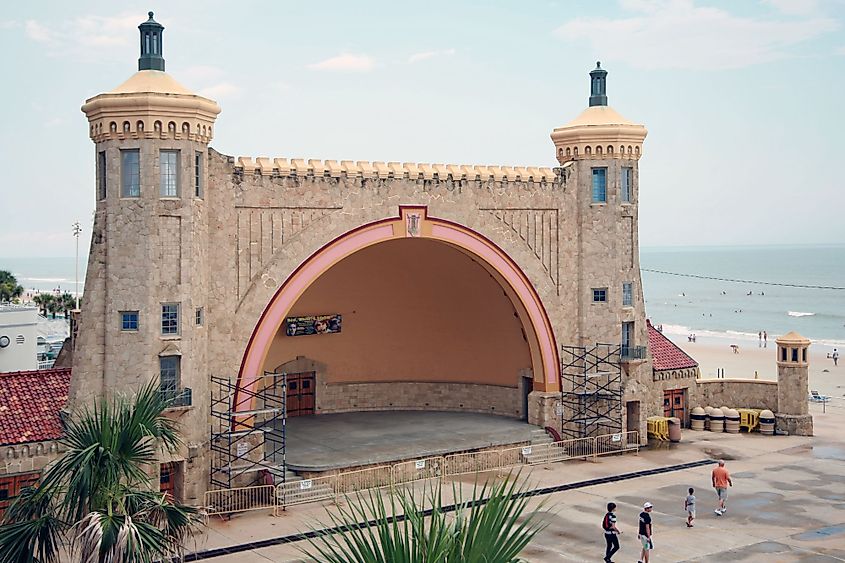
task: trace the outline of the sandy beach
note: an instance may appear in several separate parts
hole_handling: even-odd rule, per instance
[[[758,342],[727,337],[698,336],[695,343],[688,342],[686,336],[665,334],[698,362],[702,378],[715,378],[719,368],[724,369],[725,378],[755,378],[777,380],[776,349],[774,338],[770,337],[766,348],[760,347]],[[818,390],[821,394],[835,397],[839,403],[845,398],[845,367],[841,358],[838,366],[834,367],[833,361],[825,356],[833,351],[833,346],[814,344],[810,347],[809,370],[809,386],[811,390]],[[731,344],[736,344],[739,348],[739,354],[732,353]]]

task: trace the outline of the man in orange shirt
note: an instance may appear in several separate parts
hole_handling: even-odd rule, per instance
[[[723,460],[719,460],[718,465],[712,472],[711,478],[714,489],[715,488],[719,502],[718,508],[714,512],[721,517],[726,511],[726,501],[728,494],[728,487],[733,485],[728,471]]]

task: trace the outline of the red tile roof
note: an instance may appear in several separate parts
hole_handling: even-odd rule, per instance
[[[0,373],[0,445],[6,445],[59,439],[63,433],[59,412],[66,404],[68,397],[71,369],[66,368]]]
[[[678,346],[654,327],[647,321],[649,348],[651,352],[653,360],[653,370],[658,371],[677,369],[681,369],[697,367],[698,363]]]

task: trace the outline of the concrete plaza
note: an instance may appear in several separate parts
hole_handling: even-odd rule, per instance
[[[824,415],[820,405],[811,405],[816,431],[816,437],[767,437],[759,435],[733,435],[685,431],[682,443],[649,448],[636,455],[603,458],[598,462],[569,462],[536,467],[522,473],[531,488],[552,486],[706,459],[725,458],[734,480],[725,517],[718,517],[712,512],[716,502],[709,476],[712,465],[574,489],[532,499],[532,507],[545,500],[543,510],[548,527],[537,536],[522,556],[528,561],[602,561],[604,545],[600,523],[606,502],[617,502],[622,549],[614,560],[636,562],[639,552],[636,530],[637,515],[644,500],[654,503],[654,550],[651,561],[673,561],[822,562],[845,561],[845,437],[840,433],[845,421],[845,402],[828,405]],[[233,517],[230,521],[213,520],[203,537],[198,539],[196,550],[230,546],[307,531],[318,519],[325,522],[328,504],[295,506],[276,518],[262,512]],[[302,561],[301,543],[276,545],[212,558],[214,562]],[[689,486],[695,487],[698,500],[698,518],[694,529],[686,528],[682,502]],[[459,480],[467,491],[474,481],[469,475]]]

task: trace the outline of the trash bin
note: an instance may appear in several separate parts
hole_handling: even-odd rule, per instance
[[[709,430],[712,432],[724,432],[724,416],[722,410],[715,407],[711,412],[709,417],[710,423]]]
[[[759,425],[761,434],[770,436],[774,434],[775,422],[775,417],[774,413],[770,410],[762,410],[759,416]]]
[[[681,420],[676,417],[670,417],[668,421],[669,425],[668,434],[670,442],[681,442]]]
[[[739,433],[740,425],[740,415],[738,411],[734,409],[729,408],[724,411],[725,423],[725,432],[730,433]]]
[[[707,417],[705,410],[701,407],[694,407],[691,412],[690,417],[690,426],[691,430],[696,431],[701,431],[705,430],[705,424]]]

